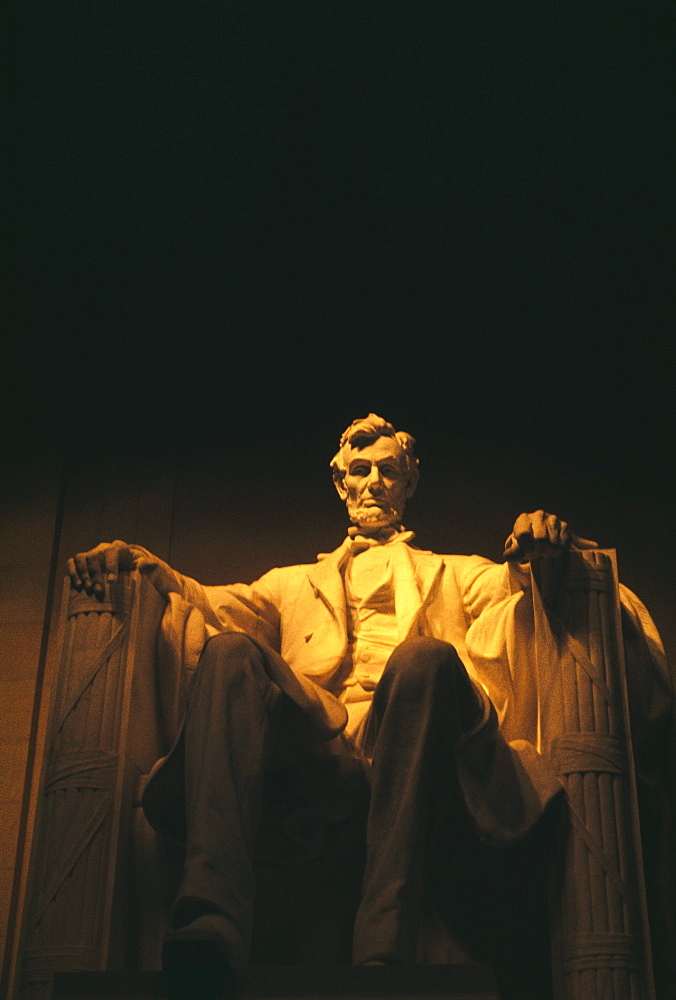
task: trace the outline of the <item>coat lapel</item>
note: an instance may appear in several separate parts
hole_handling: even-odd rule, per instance
[[[339,547],[310,568],[307,575],[316,597],[321,600],[326,607],[336,619],[345,634],[347,630],[346,601],[344,584],[340,569],[348,557],[350,549],[350,539],[348,538]]]
[[[443,570],[444,563],[442,557],[426,552],[420,552],[404,544],[393,543],[392,550],[395,572],[395,606],[397,618],[398,636],[400,642],[405,640],[416,625],[420,613],[432,596],[433,589]]]

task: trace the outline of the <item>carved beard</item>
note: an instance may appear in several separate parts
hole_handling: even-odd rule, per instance
[[[403,516],[403,507],[398,509],[386,504],[381,507],[368,506],[370,507],[361,506],[359,502],[348,499],[346,503],[348,514],[352,522],[363,528],[374,529],[399,524]]]

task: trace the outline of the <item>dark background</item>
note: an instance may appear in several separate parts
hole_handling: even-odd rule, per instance
[[[7,316],[2,419],[4,459],[18,469],[39,452],[64,455],[70,469],[106,455],[123,462],[164,455],[184,471],[186,511],[223,529],[226,548],[253,553],[251,574],[274,563],[304,560],[339,543],[346,527],[326,471],[340,432],[353,418],[374,410],[418,438],[424,478],[408,519],[423,547],[499,557],[516,513],[540,507],[556,511],[584,535],[618,547],[623,578],[646,598],[666,634],[673,632],[674,501],[673,173],[674,9],[666,0],[436,3],[366,2],[131,2],[7,2],[1,9],[7,162],[5,308]],[[207,550],[186,568],[211,583],[232,578]]]

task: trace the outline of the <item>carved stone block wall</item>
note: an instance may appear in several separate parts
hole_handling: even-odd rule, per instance
[[[22,813],[24,782],[35,720],[33,712],[36,687],[40,685],[45,618],[48,602],[51,562],[59,492],[60,466],[53,456],[22,461],[16,458],[11,467],[0,471],[0,955],[4,953],[6,939],[11,939],[16,922],[16,909],[11,906],[17,847],[26,824],[26,812]],[[6,983],[0,981],[0,995]]]

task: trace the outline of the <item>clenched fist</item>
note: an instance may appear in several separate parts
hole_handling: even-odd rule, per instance
[[[556,516],[541,510],[530,513],[523,513],[516,519],[512,533],[506,541],[503,558],[508,561],[530,561],[535,558],[560,554],[571,546],[578,549],[596,548],[598,543],[579,537],[571,532],[567,523]]]
[[[67,561],[67,569],[74,588],[79,591],[84,589],[87,594],[101,597],[104,592],[104,583],[116,581],[119,570],[133,570],[136,566],[138,557],[127,543],[117,540],[110,543],[101,543],[88,552],[78,553]]]

